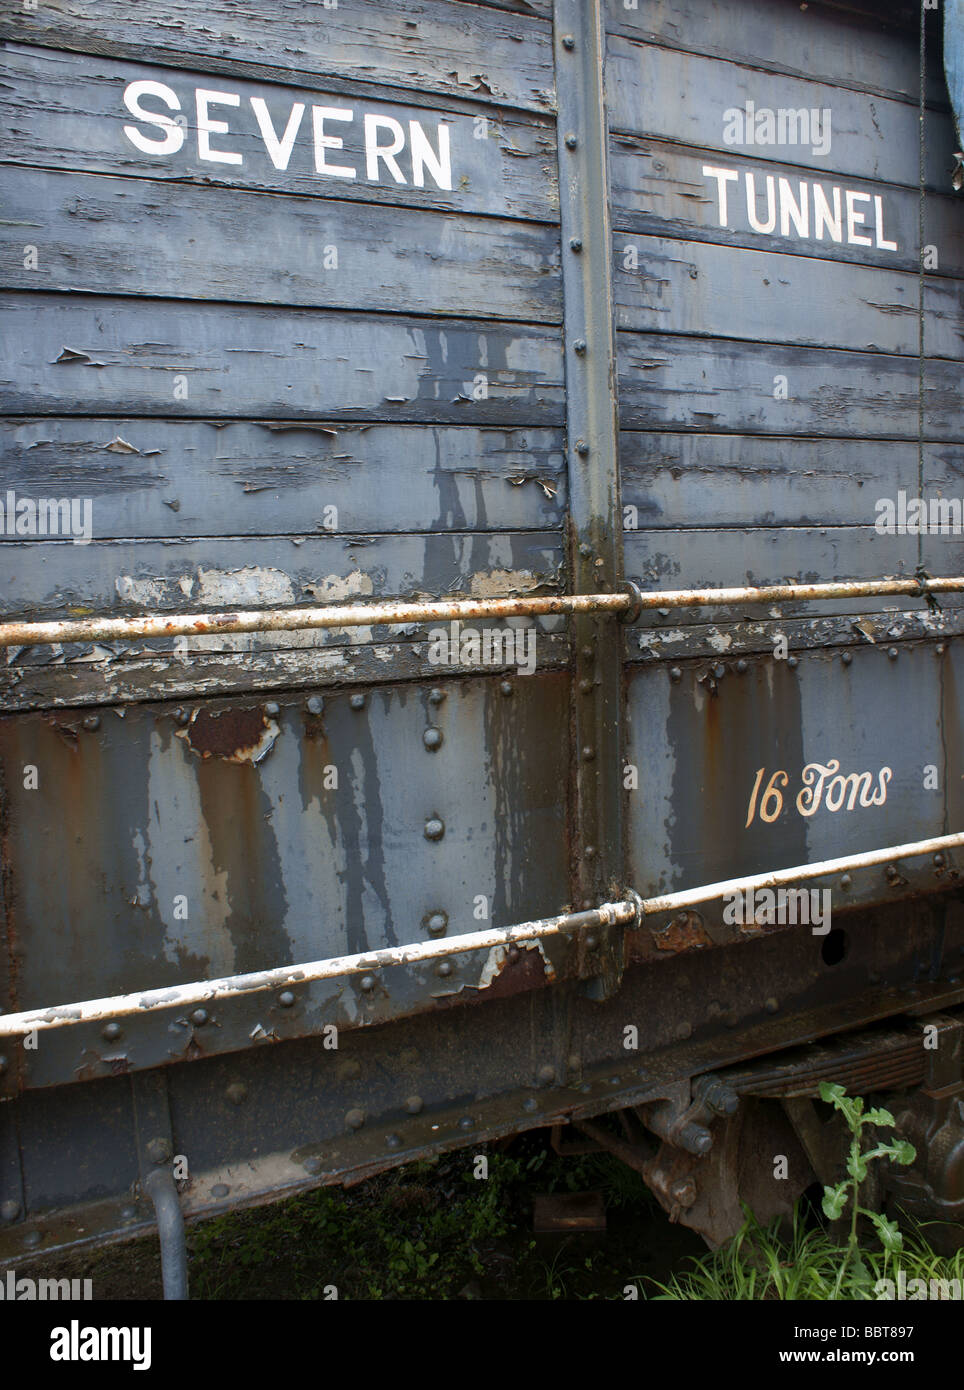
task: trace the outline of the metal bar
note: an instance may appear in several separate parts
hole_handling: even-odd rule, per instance
[[[613,591],[624,569],[618,462],[618,436],[607,130],[604,81],[605,27],[601,0],[555,0],[553,14],[565,370],[568,495],[567,535],[570,582],[579,593]],[[605,899],[624,878],[622,765],[623,725],[622,675],[623,635],[616,624],[598,624],[599,607],[576,610],[572,627],[572,696],[569,734],[571,779],[570,889],[572,901],[585,907]],[[621,932],[600,930],[595,950],[578,967],[593,998],[609,997],[618,988],[623,961]],[[621,611],[628,611],[627,595],[622,595]]]
[[[964,832],[888,847],[836,859],[717,882],[644,900],[635,895],[622,901],[607,902],[595,908],[486,931],[268,970],[0,1016],[0,1037],[18,1037],[37,1031],[209,1002],[213,1000],[430,960],[435,958],[527,942],[586,929],[638,923],[643,917],[704,903],[736,891],[777,886],[964,846]]]
[[[144,1186],[154,1205],[157,1220],[161,1254],[163,1296],[166,1301],[183,1301],[188,1299],[188,1273],[184,1218],[172,1171],[167,1166],[158,1166],[146,1178]]]
[[[641,591],[628,584],[621,592],[471,600],[389,601],[378,603],[159,615],[143,614],[120,618],[102,617],[35,622],[15,621],[0,624],[0,647],[227,633],[247,633],[426,622],[566,614],[630,614],[654,608],[732,606],[749,603],[895,595],[923,597],[930,593],[964,592],[964,577],[930,579],[889,579],[733,588]]]

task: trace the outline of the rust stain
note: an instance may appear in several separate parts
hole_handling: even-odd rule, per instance
[[[270,752],[280,732],[278,724],[263,713],[260,707],[218,711],[202,708],[194,709],[187,728],[176,731],[176,736],[185,740],[193,752],[203,759],[214,757],[234,763],[258,763]]]
[[[712,946],[712,942],[704,927],[702,918],[699,913],[689,910],[678,913],[663,929],[652,931],[652,938],[658,949],[676,954]]]

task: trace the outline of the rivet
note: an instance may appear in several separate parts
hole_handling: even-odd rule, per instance
[[[183,726],[189,722],[190,716],[188,711],[182,707],[178,707],[173,712],[173,717],[176,723]]]
[[[128,1221],[134,1220],[137,1214],[136,1209],[133,1205],[126,1205],[120,1209],[120,1215],[123,1220]]]
[[[681,668],[673,666],[670,670],[669,674],[672,682],[677,683],[682,679],[682,672]]]
[[[596,854],[596,848],[591,845],[587,845],[584,850],[584,857],[587,859],[593,859]]]
[[[537,1111],[539,1108],[539,1103],[537,1099],[533,1097],[528,1097],[523,1102],[522,1108],[529,1113]]]
[[[20,1215],[20,1203],[13,1199],[6,1199],[0,1206],[0,1219],[9,1222],[13,1221]]]
[[[109,1041],[116,1041],[122,1037],[122,1028],[118,1023],[114,1022],[107,1023],[102,1031],[103,1037]]]
[[[589,745],[582,748],[582,759],[587,762],[595,760],[595,749]]]
[[[434,726],[430,726],[423,732],[423,743],[426,749],[430,751],[435,751],[440,747],[443,741],[443,736],[441,730]]]
[[[587,950],[594,950],[598,944],[598,938],[592,932],[585,934],[584,941]]]
[[[157,1137],[149,1141],[146,1146],[146,1152],[149,1159],[155,1164],[165,1163],[171,1156],[172,1150],[169,1142],[163,1138]]]
[[[461,1130],[469,1130],[473,1128],[475,1123],[473,1118],[469,1116],[462,1116],[458,1123]]]
[[[679,1040],[684,1041],[690,1038],[693,1031],[692,1024],[687,1021],[683,1021],[676,1030],[676,1035]]]
[[[226,1088],[226,1098],[233,1104],[237,1106],[241,1105],[246,1098],[247,1094],[247,1088],[242,1082],[233,1082]]]
[[[594,906],[594,902],[590,899],[584,899],[581,903],[581,908],[584,910],[591,910]]]
[[[583,244],[581,238],[574,237],[570,239],[570,247],[573,252],[578,254],[583,250]]]
[[[424,836],[431,841],[439,841],[444,835],[445,829],[443,821],[436,817],[432,817],[425,822],[424,831]]]
[[[405,1108],[408,1113],[414,1115],[420,1113],[423,1108],[424,1103],[421,1097],[417,1095],[410,1095],[405,1102]]]
[[[23,1244],[29,1248],[35,1247],[41,1243],[41,1235],[39,1231],[33,1230],[27,1232],[23,1239]]]
[[[726,667],[721,663],[717,663],[713,668],[713,675],[718,680],[722,680],[726,673]]]
[[[292,991],[286,990],[279,995],[278,1002],[281,1007],[286,1008],[291,1008],[295,1002],[295,997]]]
[[[579,688],[582,694],[591,694],[594,688],[594,682],[590,679],[582,679],[579,683]]]
[[[935,867],[940,868],[944,867],[945,861],[943,854],[937,852],[933,857],[933,863]]]
[[[502,695],[508,697],[513,695],[513,687],[511,682],[507,680],[503,680],[500,684],[500,690]]]
[[[83,727],[89,731],[94,731],[100,727],[100,717],[95,714],[87,715],[83,720]]]
[[[723,1011],[722,1006],[719,1001],[714,1000],[708,1005],[707,1012],[708,1017],[713,1018],[718,1018]]]
[[[191,1022],[197,1026],[202,1026],[208,1022],[208,1012],[202,1008],[197,1008],[191,1014]]]
[[[310,1156],[303,1161],[303,1169],[310,1175],[316,1175],[320,1173],[322,1169],[322,1164],[320,1159],[314,1156]]]
[[[670,609],[665,607],[660,607],[657,611],[659,617],[664,618],[669,617],[670,613]]]
[[[539,1082],[544,1085],[548,1085],[555,1081],[556,1077],[556,1073],[555,1069],[552,1065],[546,1064],[539,1069],[538,1076]]]
[[[895,660],[898,658],[899,652],[897,648],[892,646],[888,650],[887,655],[890,660]]]
[[[562,43],[564,48],[569,51],[573,50],[575,46],[575,40],[573,36],[568,34],[562,37]]]
[[[852,661],[852,654],[848,651],[844,651],[841,656],[842,664],[846,665],[850,665]]]
[[[739,674],[745,674],[748,668],[748,663],[745,658],[740,658],[736,664],[736,669]]]
[[[846,873],[840,878],[840,887],[844,890],[849,890],[852,884],[852,880],[850,874]]]
[[[217,1183],[211,1187],[211,1196],[216,1199],[223,1199],[229,1195],[230,1189],[225,1183]]]
[[[365,1112],[359,1108],[353,1108],[346,1113],[345,1122],[348,1128],[355,1130],[359,1129],[364,1125],[366,1118]]]
[[[592,548],[588,543],[584,542],[579,545],[579,552],[582,557],[587,558],[592,555]]]
[[[360,987],[363,992],[370,993],[375,989],[376,981],[374,976],[370,975],[363,975],[360,981]]]
[[[433,688],[430,692],[428,698],[430,703],[437,705],[442,703],[446,697],[446,692],[439,688]]]
[[[430,936],[443,936],[447,930],[448,920],[447,914],[443,911],[430,914],[425,921],[425,925]]]
[[[316,716],[321,715],[324,709],[324,702],[321,696],[310,696],[306,702],[306,707],[309,714]]]
[[[514,964],[520,959],[521,952],[518,946],[514,945],[509,947],[507,954],[507,959],[510,964]]]
[[[439,977],[446,978],[450,976],[453,972],[453,966],[449,960],[442,960],[437,967],[436,972]]]
[[[595,656],[595,649],[590,645],[584,645],[581,649],[581,655],[584,660],[589,661],[594,660]]]
[[[364,709],[365,705],[365,696],[361,693],[353,693],[350,697],[349,703],[351,709],[358,711]]]
[[[575,449],[577,454],[583,457],[589,454],[589,447],[585,440],[580,438],[576,440]]]
[[[779,1008],[778,1000],[772,996],[766,999],[764,1006],[766,1012],[773,1014],[777,1012]]]
[[[891,880],[895,879],[898,875],[898,870],[895,864],[891,863],[886,866],[885,873],[886,877]]]
[[[402,1144],[402,1141],[399,1135],[395,1133],[391,1133],[385,1136],[385,1141],[386,1145],[389,1149],[396,1150],[400,1148]]]
[[[939,643],[935,648],[935,654],[939,655],[943,655],[945,648],[944,643]]]
[[[587,350],[587,342],[583,339],[577,339],[573,345],[574,352],[578,355],[584,355]]]
[[[273,701],[265,702],[264,709],[264,714],[270,718],[278,716],[280,712],[280,707],[278,703]]]
[[[577,136],[573,133],[567,133],[564,140],[566,148],[573,150],[577,148],[578,144]]]
[[[787,662],[788,666],[792,669],[796,669],[799,663],[797,656],[790,656]]]

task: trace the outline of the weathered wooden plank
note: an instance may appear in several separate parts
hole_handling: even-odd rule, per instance
[[[801,5],[798,0],[680,0],[636,0],[628,6],[624,0],[606,0],[607,30],[640,41],[736,62],[746,62],[772,71],[917,101],[919,92],[918,45],[881,22],[890,17],[878,3],[872,22],[851,14],[835,13],[818,4]],[[932,64],[926,87],[928,99],[946,106],[946,93],[937,64]]]
[[[355,99],[310,89],[221,78],[47,49],[10,46],[0,56],[0,158],[45,167],[182,180],[323,197],[379,202],[541,220],[559,220],[554,127],[544,119],[499,111],[481,119],[474,111],[447,109],[437,101],[428,106]],[[185,137],[178,152],[160,156],[142,151],[125,132],[125,126],[157,140],[162,134],[157,127],[135,121],[123,98],[129,83],[157,79],[174,92],[185,121]],[[221,107],[216,114],[230,126],[229,138],[218,138],[218,147],[241,155],[242,164],[227,164],[199,156],[195,90],[215,86],[239,96],[238,108]],[[398,121],[408,138],[395,162],[405,182],[400,184],[380,160],[376,179],[368,176],[363,117],[366,112]],[[451,189],[427,166],[418,185],[414,181],[410,124],[419,121],[434,150],[439,151],[439,125],[447,126]],[[321,147],[323,163],[356,170],[353,179],[316,170],[314,106],[354,112],[354,119],[323,122],[323,134],[344,141],[339,152]],[[266,113],[276,140],[282,143],[290,121],[296,121],[290,147],[271,155],[257,116]],[[168,109],[157,99],[144,99],[144,108],[160,114]]]
[[[913,578],[919,558],[916,535],[879,535],[873,526],[788,526],[720,529],[692,527],[628,532],[624,535],[626,575],[646,589],[710,588],[792,582],[823,582],[879,578],[885,576]],[[920,606],[918,599],[887,596],[876,598],[848,598],[815,602],[799,601],[712,610],[691,608],[673,610],[663,618],[656,609],[642,613],[638,627],[681,628],[706,621],[708,614],[729,621],[745,613],[756,618],[810,614],[861,613]],[[933,575],[960,575],[964,559],[964,544],[959,537],[946,540],[946,548],[933,553]]]
[[[657,331],[749,339],[754,341],[854,349],[864,351],[917,355],[919,348],[919,277],[902,271],[695,242],[683,242],[615,233],[614,288],[617,327],[639,331]],[[950,280],[925,277],[926,352],[933,357],[960,359],[964,348],[964,300],[960,284]]]
[[[93,534],[97,539],[281,534],[543,529],[562,525],[567,489],[562,431],[545,429],[480,429],[469,426],[309,425],[273,422],[235,423],[113,418],[108,420],[54,419],[3,422],[5,441],[1,505],[9,488],[21,497],[90,497]],[[0,527],[0,544],[11,543],[5,527]]]
[[[770,434],[914,440],[918,432],[918,365],[915,359],[860,352],[740,343],[719,339],[620,332],[618,336],[620,417],[623,428],[680,429]],[[924,439],[953,442],[960,436],[960,366],[935,359],[926,363]]]
[[[382,0],[356,0],[333,9],[314,4],[309,19],[300,0],[251,0],[241,8],[231,0],[207,0],[202,8],[192,0],[141,0],[133,7],[124,0],[70,0],[69,6],[47,5],[0,20],[0,38],[20,43],[154,61],[168,65],[283,75],[283,80],[334,76],[359,82],[462,96],[548,111],[553,103],[551,29],[541,17],[445,0],[407,0],[403,6],[386,6]]]
[[[549,425],[562,423],[563,368],[558,329],[535,326],[496,325],[468,320],[436,322],[315,310],[291,310],[78,296],[17,294],[0,297],[11,347],[0,385],[0,409],[10,414],[136,414],[190,417],[426,421],[434,423]]]
[[[692,147],[718,151],[751,170],[755,159],[773,158],[812,170],[816,179],[839,173],[916,188],[918,184],[919,128],[917,108],[909,103],[767,72],[757,68],[635,43],[615,35],[608,46],[607,87],[611,129],[673,141]],[[820,121],[820,138],[794,144],[726,144],[730,110],[744,110],[748,101],[756,111],[830,110],[831,122]],[[949,114],[930,110],[926,124],[925,171],[927,186],[948,193],[956,140]],[[784,134],[799,133],[791,126]]]
[[[558,234],[550,227],[487,217],[462,217],[456,225],[436,212],[180,185],[173,200],[170,185],[147,180],[7,167],[0,237],[3,288],[46,289],[426,314],[440,314],[548,322],[562,320]],[[36,247],[36,258],[24,253],[25,240]]]
[[[0,706],[5,714],[36,708],[114,704],[169,699],[197,700],[240,693],[379,684],[403,680],[436,680],[455,675],[514,673],[512,664],[461,666],[456,670],[444,670],[430,661],[426,631],[419,632],[417,639],[352,646],[305,647],[237,653],[192,651],[189,655],[156,654],[110,661],[76,660],[61,664],[0,666]],[[538,631],[535,651],[538,671],[563,668],[570,663],[568,635]]]
[[[78,545],[69,540],[28,541],[0,546],[0,611],[10,615],[83,612],[110,614],[243,607],[272,607],[376,598],[427,596],[499,596],[557,587],[563,544],[557,531],[513,533],[455,533],[358,537],[305,535],[294,537],[264,536],[183,543],[171,541],[101,541]],[[348,629],[287,634],[291,643],[272,633],[270,645],[277,648],[327,638],[343,640]],[[247,636],[215,634],[212,639],[197,639],[202,650],[242,650]]]
[[[919,201],[917,190],[881,186],[848,176],[845,185],[831,177],[810,181],[807,194],[811,215],[809,239],[780,235],[778,226],[769,234],[751,228],[742,160],[723,157],[662,142],[617,134],[610,143],[614,225],[627,232],[701,240],[764,250],[877,265],[914,272],[918,271]],[[931,194],[924,201],[924,245],[935,248],[927,263],[935,275],[964,276],[964,247],[959,231],[960,207],[955,195]],[[845,233],[837,243],[821,224],[822,237],[816,238],[812,210],[815,197],[822,196],[833,212],[835,203],[834,187],[838,189],[844,219],[847,189],[869,197],[855,201],[856,210],[870,213],[872,248],[848,241]],[[768,160],[754,165],[754,188],[758,201],[757,218],[765,224],[767,177],[789,179],[794,197],[799,201],[800,170]],[[727,180],[726,225],[721,227],[718,178],[702,174],[705,165],[740,173],[739,185]],[[874,197],[881,196],[883,240],[897,243],[897,250],[876,244],[876,211]]]
[[[918,496],[916,442],[866,441],[854,439],[809,439],[711,434],[662,434],[624,430],[620,438],[621,494],[629,529],[705,525],[733,526],[872,525],[878,514],[875,503],[884,496],[895,500],[897,489]],[[924,497],[964,497],[964,446],[928,444],[924,450]]]

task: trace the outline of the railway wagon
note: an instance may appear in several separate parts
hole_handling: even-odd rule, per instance
[[[743,1201],[765,1219],[840,1169],[843,1141],[817,1098],[822,1079],[887,1100],[917,1162],[886,1173],[878,1197],[959,1229],[964,1213],[964,874],[961,359],[963,6],[781,0],[205,0],[22,0],[3,14],[3,468],[0,582],[3,939],[0,954],[0,1258],[5,1264],[159,1229],[168,1296],[185,1294],[184,1221],[540,1126],[596,1143],[639,1168],[669,1214],[718,1244],[739,1226]]]

